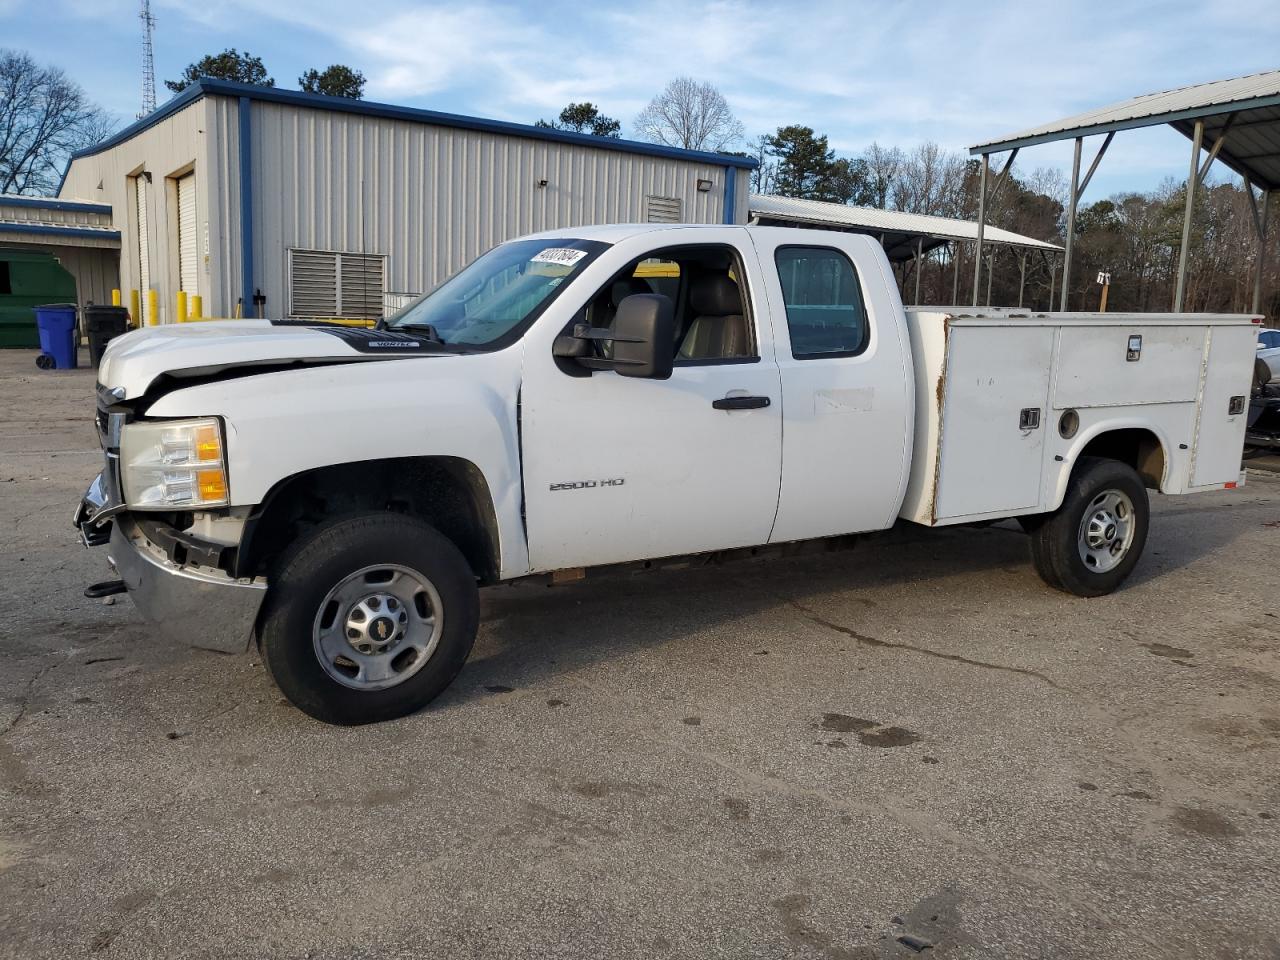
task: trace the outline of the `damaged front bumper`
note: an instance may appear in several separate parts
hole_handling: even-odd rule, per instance
[[[108,458],[108,468],[92,482],[76,512],[74,521],[86,546],[108,545],[108,560],[118,574],[139,612],[171,639],[196,647],[232,653],[245,652],[250,644],[256,619],[267,589],[263,580],[236,579],[215,565],[225,546],[197,539],[166,525],[141,519],[126,512]]]

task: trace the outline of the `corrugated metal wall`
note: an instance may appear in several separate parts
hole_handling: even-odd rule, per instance
[[[509,238],[541,230],[585,224],[643,221],[647,194],[680,198],[684,222],[722,222],[726,167],[567,144],[255,101],[252,107],[253,206],[255,223],[255,283],[268,296],[267,314],[280,314],[287,306],[287,252],[290,247],[385,254],[388,258],[387,291],[417,293],[428,289],[489,248]],[[746,222],[747,178],[740,174],[734,195],[740,222]],[[224,157],[234,158],[227,131],[237,140],[234,121],[217,124]],[[222,100],[216,111],[234,115],[234,101]],[[697,179],[713,181],[710,192],[697,191]]]
[[[209,182],[200,172],[206,170],[207,117],[211,106],[208,98],[203,98],[112,148],[73,161],[59,195],[62,199],[79,199],[111,204],[113,226],[121,232],[120,283],[127,304],[129,289],[141,289],[136,259],[137,239],[131,176],[141,171],[149,172],[153,179],[146,193],[148,202],[147,219],[151,262],[150,277],[152,287],[159,292],[160,316],[163,323],[172,320],[174,298],[178,285],[176,188],[171,178],[195,167],[197,178],[197,212],[198,234],[201,238],[208,219]],[[206,262],[201,258],[201,286],[217,267],[212,258]],[[223,308],[205,303],[205,313],[216,313]]]
[[[253,100],[251,106],[255,286],[267,296],[266,315],[282,316],[288,308],[287,269],[289,247],[387,255],[387,294],[425,292],[494,244],[528,232],[583,224],[643,221],[648,194],[679,198],[684,222],[722,223],[726,166],[701,163]],[[126,292],[138,287],[137,242],[130,178],[142,170],[152,174],[147,215],[152,285],[159,293],[162,321],[170,321],[178,280],[176,177],[195,167],[197,191],[197,239],[201,255],[199,283],[207,316],[232,316],[242,295],[239,98],[207,95],[116,146],[74,161],[59,196],[111,204],[113,225],[122,232],[119,287]],[[735,221],[747,222],[749,171],[736,169]],[[711,191],[697,191],[698,179],[711,180]]]

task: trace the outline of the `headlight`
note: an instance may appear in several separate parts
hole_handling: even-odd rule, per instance
[[[121,456],[124,499],[130,508],[155,510],[224,506],[229,502],[227,477],[220,422],[213,418],[128,423],[122,431]]]

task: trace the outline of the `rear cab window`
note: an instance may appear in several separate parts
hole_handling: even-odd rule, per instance
[[[775,261],[782,290],[793,357],[797,360],[855,356],[866,350],[869,338],[869,327],[865,305],[856,270],[848,255],[834,248],[813,246],[783,246],[775,250]]]

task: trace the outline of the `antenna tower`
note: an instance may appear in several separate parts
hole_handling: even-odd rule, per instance
[[[152,41],[155,19],[151,12],[150,0],[142,0],[139,16],[143,26],[142,59],[142,108],[137,117],[145,117],[156,109],[156,101],[153,47]]]

